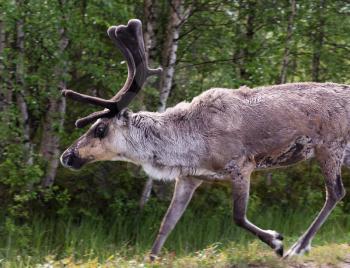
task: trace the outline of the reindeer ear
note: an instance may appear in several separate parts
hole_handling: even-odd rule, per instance
[[[123,110],[119,112],[117,116],[117,120],[120,125],[127,125],[131,117],[132,111],[130,109],[126,108],[123,108],[125,109],[121,109]]]

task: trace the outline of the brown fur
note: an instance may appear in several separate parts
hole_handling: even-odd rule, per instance
[[[125,160],[141,165],[150,176],[161,179],[178,179],[173,201],[163,221],[160,232],[152,250],[153,256],[158,254],[166,238],[184,211],[194,191],[203,179],[232,181],[234,196],[234,219],[237,224],[251,232],[273,248],[278,254],[283,255],[282,238],[277,232],[260,229],[246,219],[246,208],[248,200],[250,174],[256,169],[272,168],[290,165],[315,156],[325,176],[327,199],[324,207],[314,222],[306,232],[285,256],[287,257],[307,251],[314,235],[336,204],[346,194],[341,179],[341,167],[343,160],[349,159],[347,145],[350,141],[350,86],[331,83],[295,83],[251,89],[245,87],[235,90],[216,88],[208,90],[197,97],[190,103],[181,103],[163,113],[138,112],[123,111],[118,117],[100,119],[75,143],[62,155],[62,163],[67,166],[79,167],[88,162],[103,160]],[[103,139],[95,138],[93,134],[100,123],[108,125],[108,133]]]

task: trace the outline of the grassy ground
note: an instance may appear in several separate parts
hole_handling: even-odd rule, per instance
[[[223,248],[219,244],[215,244],[202,250],[186,255],[176,256],[175,252],[168,252],[162,255],[163,256],[151,264],[147,259],[145,254],[129,256],[125,256],[117,251],[106,259],[102,261],[97,257],[87,258],[86,255],[83,261],[71,256],[59,260],[53,255],[46,256],[44,260],[38,263],[33,262],[32,258],[25,256],[18,256],[14,261],[2,261],[3,268],[12,267],[20,268],[29,267],[43,268],[56,267],[82,267],[86,268],[91,267],[155,267],[171,267],[192,268],[213,267],[217,268],[232,267],[293,267],[298,268],[305,267],[337,267],[341,268],[350,267],[350,248],[349,244],[330,244],[314,247],[312,251],[309,255],[286,260],[280,259],[270,250],[263,246],[258,242],[252,242],[245,246],[234,244],[227,245]]]
[[[155,237],[163,212],[143,215],[120,216],[110,221],[91,217],[78,220],[68,219],[47,219],[43,217],[34,218],[32,222],[28,227],[29,232],[25,238],[21,232],[14,232],[0,240],[0,266],[5,267],[123,267],[318,267],[322,264],[327,264],[331,267],[350,267],[350,245],[350,217],[346,216],[335,211],[320,231],[313,241],[313,249],[310,255],[302,258],[289,261],[282,261],[274,255],[272,250],[251,235],[234,225],[229,214],[216,212],[211,215],[208,211],[206,215],[187,212],[184,217],[170,236],[158,261],[152,264],[148,263],[145,259]],[[285,249],[292,245],[307,227],[315,216],[316,211],[301,212],[263,211],[258,211],[251,216],[255,223],[263,228],[277,230],[285,235]]]

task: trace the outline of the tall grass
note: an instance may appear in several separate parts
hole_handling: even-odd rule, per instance
[[[98,258],[99,261],[104,261],[117,252],[122,256],[129,256],[146,254],[155,238],[163,215],[163,211],[153,211],[152,213],[112,216],[107,219],[103,219],[96,217],[83,217],[78,220],[71,218],[48,218],[38,215],[32,219],[29,226],[30,231],[28,244],[23,245],[21,238],[15,231],[0,241],[0,261],[15,264],[19,257],[25,258],[27,263],[39,263],[47,256],[51,255],[59,259],[71,256],[77,259],[88,260]],[[188,211],[180,221],[165,244],[164,253],[175,252],[179,256],[203,249],[214,244],[223,247],[233,241],[237,244],[246,245],[256,238],[233,224],[230,215],[212,212]],[[308,226],[316,215],[316,211],[283,211],[276,209],[262,209],[256,211],[253,215],[249,215],[253,222],[262,228],[280,231],[285,237],[287,246],[296,240]],[[314,240],[314,244],[319,245],[329,243],[344,243],[350,241],[350,217],[339,213],[335,212],[321,229]]]

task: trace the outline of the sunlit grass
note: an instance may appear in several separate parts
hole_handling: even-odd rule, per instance
[[[350,261],[350,246],[347,244],[331,244],[320,246],[316,246],[309,255],[286,260],[279,258],[270,250],[263,246],[259,242],[255,241],[244,245],[230,243],[224,247],[217,244],[212,245],[206,248],[187,255],[182,255],[178,256],[173,252],[164,253],[161,258],[152,263],[145,257],[147,253],[130,256],[125,256],[119,252],[115,252],[102,261],[95,257],[81,259],[70,256],[60,259],[53,255],[46,256],[41,262],[35,263],[31,257],[25,256],[18,257],[14,260],[1,262],[4,268],[20,267],[34,267],[38,268],[61,267],[67,267],[71,268],[78,267],[84,268],[95,267],[151,267],[198,268],[213,267],[217,268],[236,267],[346,267]]]
[[[260,267],[285,267],[299,262],[326,263],[333,264],[347,258],[346,254],[350,254],[350,217],[335,213],[327,221],[313,241],[313,249],[310,255],[302,258],[286,262],[277,258],[271,249],[247,232],[234,225],[230,214],[207,213],[203,214],[190,211],[186,213],[166,242],[160,259],[152,265],[145,261],[159,227],[163,211],[151,214],[120,216],[108,220],[95,217],[76,219],[47,219],[42,216],[34,218],[29,226],[30,232],[26,238],[27,242],[23,244],[20,235],[15,232],[8,235],[6,239],[0,241],[0,267],[130,267],[234,267],[247,267],[250,263]],[[277,230],[284,235],[285,250],[287,250],[307,228],[315,216],[316,211],[302,211],[290,212],[271,209],[254,212],[250,217],[254,223],[263,228]],[[36,266],[45,264],[53,266]]]

